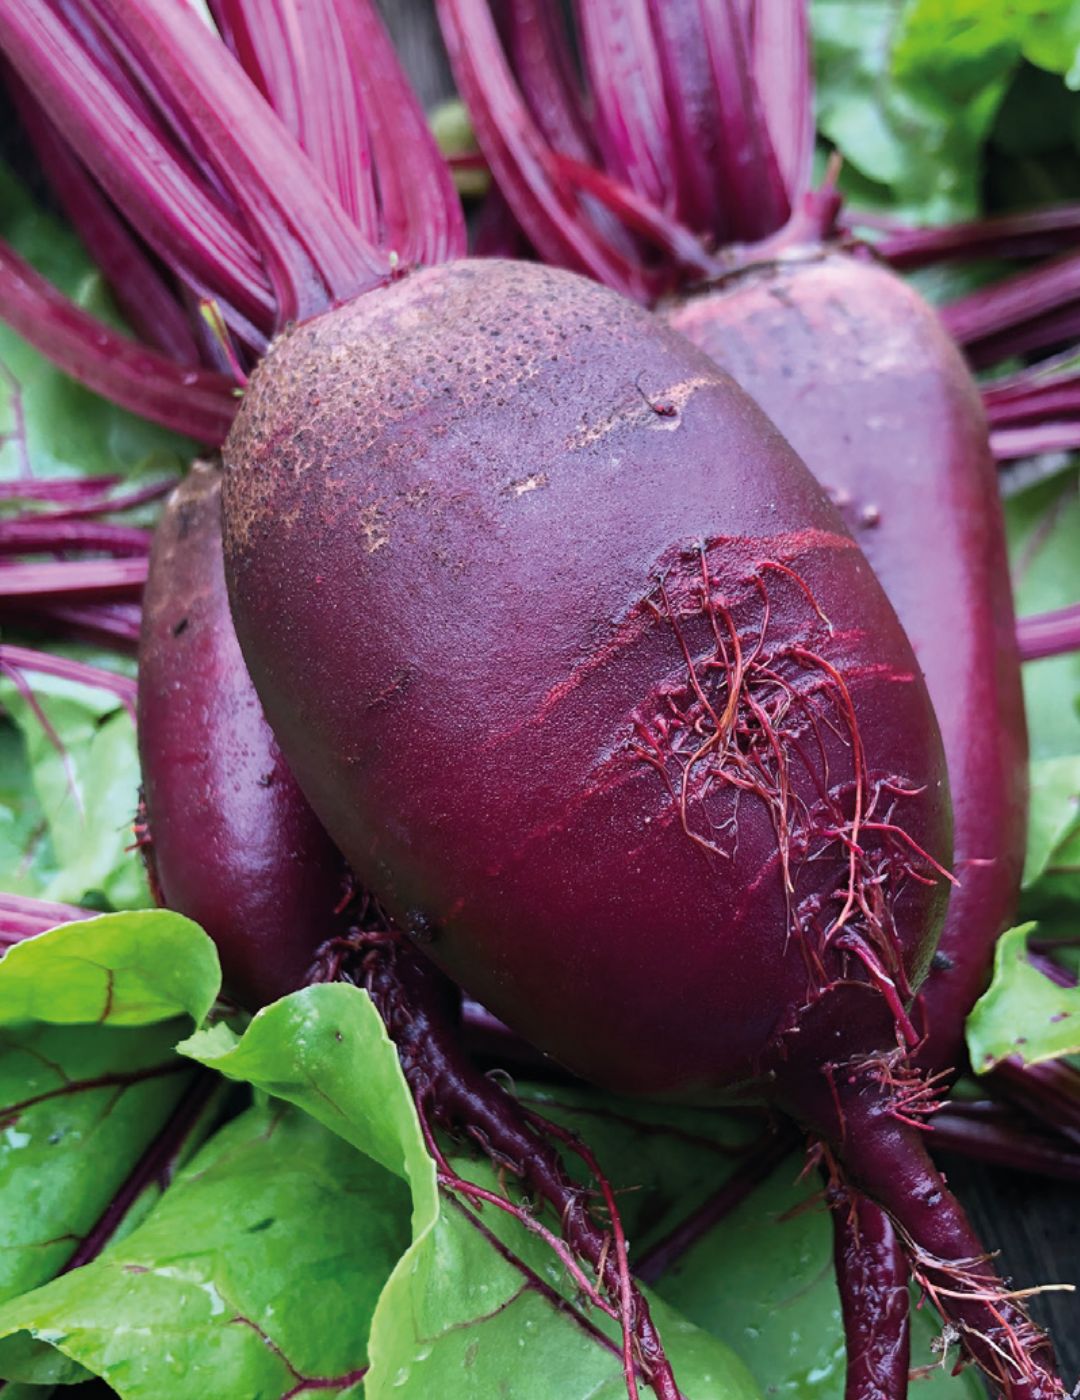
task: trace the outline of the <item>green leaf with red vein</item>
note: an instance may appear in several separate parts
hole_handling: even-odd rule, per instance
[[[296,1104],[410,1185],[412,1200],[412,1239],[386,1284],[372,1318],[371,1369],[364,1384],[367,1400],[426,1400],[432,1396],[513,1394],[517,1400],[615,1400],[625,1393],[618,1336],[595,1311],[584,1312],[574,1284],[547,1245],[492,1203],[482,1208],[438,1192],[436,1176],[395,1051],[368,996],[355,987],[341,984],[309,987],[260,1012],[240,1040],[222,1025],[195,1035],[180,1048],[205,1064]],[[683,1389],[696,1400],[753,1400],[756,1388],[735,1354],[657,1301],[654,1315]],[[503,1186],[484,1164],[454,1155],[453,1170],[498,1194]]]
[[[0,1308],[0,1373],[36,1380],[59,1363],[65,1376],[78,1375],[71,1363],[103,1379],[127,1400],[204,1400],[208,1396],[280,1400],[312,1391],[330,1398],[361,1394],[371,1316],[386,1278],[409,1242],[409,1193],[402,1181],[306,1115],[278,1102],[253,1107],[217,1133],[176,1180],[148,1219],[98,1260]]]
[[[103,917],[56,928],[12,948],[0,963],[0,1300],[12,1297],[51,1279],[81,1247],[187,1093],[195,1076],[173,1049],[179,1035],[203,1016],[216,995],[219,978],[215,949],[196,926],[174,914],[156,911]],[[196,1137],[197,1122],[185,1140],[176,1144],[176,1156]],[[157,1177],[144,1183],[151,1196],[157,1188]],[[146,1193],[131,1196],[145,1209]]]

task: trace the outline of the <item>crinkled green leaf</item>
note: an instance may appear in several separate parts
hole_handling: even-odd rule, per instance
[[[1039,885],[1063,863],[1067,866],[1070,862],[1068,847],[1075,840],[1080,819],[1080,754],[1036,761],[1031,766],[1030,810],[1027,848],[1023,883],[1026,890]]]
[[[368,1400],[421,1400],[436,1394],[454,1400],[510,1393],[518,1400],[540,1400],[619,1396],[623,1386],[617,1342],[609,1329],[600,1341],[592,1331],[597,1319],[581,1317],[561,1265],[538,1239],[503,1213],[488,1207],[481,1216],[438,1195],[434,1170],[396,1054],[367,995],[352,986],[308,987],[258,1014],[239,1041],[220,1028],[194,1035],[181,1049],[194,1058],[296,1104],[409,1183],[412,1194],[412,1243],[389,1279],[375,1311],[371,1335],[371,1370],[364,1385]],[[725,1348],[663,1309],[659,1321],[684,1388],[698,1400],[748,1400],[755,1392],[742,1366]],[[499,1186],[484,1164],[454,1159],[455,1169],[495,1189]]]
[[[845,1356],[839,1300],[832,1260],[832,1229],[825,1207],[811,1199],[820,1188],[817,1179],[797,1180],[804,1162],[797,1156],[786,1161],[749,1197],[688,1252],[658,1285],[658,1290],[689,1319],[730,1344],[746,1362],[765,1395],[802,1400],[840,1400],[844,1391]],[[929,1380],[920,1381],[912,1394],[928,1400],[982,1400],[982,1385],[970,1370],[956,1377],[938,1369]],[[941,1329],[931,1310],[925,1308],[912,1315],[913,1365],[926,1365],[937,1359],[929,1346]]]
[[[104,1379],[126,1400],[274,1399],[309,1388],[331,1397],[360,1394],[372,1311],[387,1277],[409,1242],[409,1192],[401,1180],[299,1111],[273,1102],[252,1109],[218,1132],[184,1171],[141,1226],[94,1262],[0,1308],[0,1333],[19,1340],[0,1344],[0,1371],[24,1367],[35,1377],[46,1345]]]
[[[9,891],[94,907],[139,908],[151,903],[142,861],[133,843],[132,823],[137,806],[140,777],[134,727],[130,714],[110,691],[36,673],[26,676],[52,733],[48,732],[34,708],[9,678],[0,678],[0,703],[22,735],[24,762],[13,779],[25,794],[27,777],[31,785],[26,810],[40,817],[27,833],[27,819],[16,818],[7,824],[6,865],[0,868],[0,880]],[[12,793],[14,811],[19,812],[20,793]],[[29,838],[25,848],[16,844],[23,834]]]
[[[302,1107],[365,1154],[408,1182],[414,1193],[414,1209],[425,1218],[436,1210],[435,1169],[425,1147],[410,1095],[401,1072],[397,1054],[368,996],[349,984],[309,986],[259,1011],[240,1038],[224,1024],[196,1033],[178,1046],[179,1051],[231,1078],[249,1084]]]
[[[172,913],[115,914],[60,927],[12,947],[0,963],[0,1298],[9,1298],[47,1281],[66,1263],[167,1121],[195,1078],[173,1049],[178,1036],[205,1016],[219,984],[216,951],[198,927]]]
[[[1075,0],[1016,0],[1007,4],[987,4],[982,0],[812,0],[812,24],[817,68],[819,130],[846,157],[841,183],[857,205],[876,206],[921,222],[971,217],[982,211],[987,194],[992,207],[1023,207],[1077,196],[1076,137],[1080,129],[1080,106],[1068,89],[1080,86],[1080,4]]]
[[[191,443],[109,404],[57,371],[7,327],[0,323],[0,478],[11,479],[30,471],[39,476],[177,473],[195,452]],[[118,326],[118,321],[102,279],[72,232],[56,219],[40,210],[8,172],[0,165],[0,233],[47,278],[83,306]]]
[[[998,940],[992,983],[974,1007],[965,1026],[971,1067],[983,1074],[1003,1060],[1014,1056],[1030,1064],[1080,1052],[1080,987],[1059,987],[1028,961],[1026,940],[1036,925],[1029,923],[1010,930]]]
[[[1067,85],[1074,89],[1080,87],[1080,0],[1054,0],[1053,4],[1045,0],[1012,0],[1006,12],[1023,17],[1021,40],[1024,57],[1033,63],[1052,72],[1064,75]]]
[[[813,0],[812,20],[818,93],[818,126],[823,135],[843,153],[847,167],[840,180],[862,204],[885,206],[908,217],[932,220],[973,216],[978,210],[979,153],[1020,53],[1018,44],[986,24],[977,31],[964,19],[975,0]],[[942,47],[941,33],[948,32],[953,41]]]

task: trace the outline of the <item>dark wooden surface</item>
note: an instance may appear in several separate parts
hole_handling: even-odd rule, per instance
[[[1054,1282],[1080,1282],[1080,1192],[1073,1186],[1033,1179],[1004,1169],[991,1169],[957,1158],[945,1162],[950,1183],[965,1203],[988,1246],[1000,1250],[1000,1266],[1018,1288]],[[431,105],[452,92],[450,74],[434,20],[431,0],[378,0],[424,104]],[[1067,1385],[1072,1386],[1080,1372],[1080,1295],[1052,1293],[1032,1299],[1031,1310],[1055,1338]],[[10,127],[0,110],[0,131],[9,136]],[[89,1387],[70,1392],[89,1400]]]

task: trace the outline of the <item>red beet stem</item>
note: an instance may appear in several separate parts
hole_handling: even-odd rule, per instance
[[[595,108],[594,127],[603,169],[646,202],[664,209],[674,206],[676,194],[673,179],[678,170],[675,154],[675,137],[668,114],[662,69],[650,17],[648,0],[596,0],[577,8],[584,53]]]
[[[1018,644],[1022,661],[1030,661],[1062,654],[1080,648],[1080,602],[1061,609],[1019,619],[1017,625]],[[1080,444],[1080,422],[1077,426],[1077,440]]]
[[[4,892],[0,892],[0,952],[18,942],[61,924],[95,917],[97,911],[89,910],[70,905],[40,900],[32,897]]]
[[[1061,388],[1075,388],[1080,381],[1078,366],[1078,347],[1071,347],[1059,353],[1043,358],[1012,373],[998,377],[981,386],[982,398],[990,417],[997,408],[1006,411],[1013,405],[1039,401],[1043,396]]]
[[[116,332],[57,291],[7,245],[0,242],[0,317],[62,370],[104,397],[150,420],[204,442],[217,444],[224,440],[235,411],[235,384],[224,375],[182,366]]]
[[[108,691],[128,710],[133,720],[135,716],[136,682],[132,679],[90,664],[25,647],[4,644],[0,646],[0,668],[9,674],[13,671],[38,673],[68,680]]]
[[[961,345],[971,345],[1023,325],[1080,297],[1080,256],[1069,255],[1050,263],[1017,273],[1008,278],[979,289],[949,303],[942,310],[942,317],[951,334]]]
[[[81,602],[112,599],[133,601],[138,599],[147,575],[147,562],[145,558],[126,558],[36,562],[21,562],[0,564],[0,602],[15,599],[24,605],[31,600],[64,599]]]
[[[1070,452],[1080,448],[1080,420],[1067,420],[1019,427],[993,428],[990,434],[990,445],[994,456],[999,462],[1011,461],[1044,453]]]
[[[140,341],[178,363],[191,366],[199,364],[198,346],[175,288],[171,285],[21,81],[12,75],[10,86],[22,127],[30,139],[40,167],[87,252],[105,277],[123,316]]]
[[[308,153],[350,218],[371,242],[378,237],[378,212],[369,139],[363,117],[362,103],[340,21],[333,5],[321,4],[300,8],[238,0],[213,0],[212,12],[225,41],[301,147]],[[296,53],[296,27],[304,26],[304,55]]]
[[[228,217],[218,190],[208,188],[201,169],[186,156],[183,143],[159,118],[131,74],[119,70],[114,50],[95,25],[76,24],[68,11],[63,17],[43,5],[28,6],[17,0],[0,2],[0,45],[17,73],[117,207],[170,268],[185,280],[195,276],[268,330],[272,324],[274,305],[267,273],[240,217]]]
[[[439,264],[465,255],[466,235],[463,215],[449,169],[441,157],[425,115],[398,60],[397,55],[371,0],[336,0],[349,38],[351,55],[363,101],[377,171],[383,245],[402,266]]]
[[[752,56],[752,39],[740,7],[733,4],[701,6],[701,30],[711,70],[720,126],[714,177],[725,195],[725,212],[730,225],[727,239],[750,241],[767,237],[783,226],[792,210],[789,197],[768,128]],[[804,84],[794,98],[805,102],[796,120],[801,124],[810,101],[809,83]],[[802,11],[804,0],[789,0],[789,11]]]
[[[966,347],[966,356],[974,368],[981,369],[994,366],[1004,361],[1047,349],[1058,350],[1076,342],[1080,335],[1080,299],[1066,300],[1061,305],[973,342]]]
[[[545,261],[583,272],[638,299],[648,299],[647,285],[635,257],[629,257],[585,218],[557,185],[550,165],[551,148],[530,112],[510,70],[486,0],[437,0],[438,14],[458,86],[469,107],[478,140],[498,184],[529,239]]]
[[[847,1358],[844,1400],[904,1400],[907,1394],[910,1354],[910,1307],[907,1260],[889,1216],[857,1193],[834,1187],[829,1191],[834,1237],[834,1262],[841,1303]]]
[[[699,0],[650,0],[650,11],[663,78],[668,115],[674,137],[672,151],[677,200],[672,212],[696,231],[721,238],[733,236],[723,192],[714,174],[721,133],[709,56],[699,39]]]
[[[400,266],[438,263],[465,254],[465,230],[460,204],[421,107],[410,86],[378,14],[367,0],[315,0],[285,17],[276,7],[251,0],[219,0],[216,6],[236,53],[298,142],[319,166],[347,214],[368,240],[387,249]]]
[[[751,39],[754,72],[766,126],[787,195],[789,208],[793,210],[810,190],[815,136],[809,14],[804,0],[759,0],[750,13]]]
[[[138,645],[141,613],[138,604],[121,602],[74,603],[45,599],[31,599],[26,606],[5,607],[2,615],[14,625],[66,639],[80,640],[107,647],[122,654],[135,654]]]
[[[545,0],[508,0],[506,22],[507,44],[515,74],[529,109],[552,148],[583,161],[593,162],[597,157],[597,142],[578,77],[563,15]]]
[[[1070,1148],[1050,1133],[1034,1130],[1027,1118],[1003,1109],[998,1103],[991,1101],[966,1102],[961,1100],[949,1103],[933,1116],[928,1143],[932,1151],[952,1152],[997,1166],[1063,1180],[1080,1183],[1080,1153]]]
[[[0,482],[0,501],[20,501],[41,500],[59,504],[83,501],[85,497],[95,498],[112,489],[123,479],[117,475],[40,479],[26,475],[14,479]]]
[[[168,479],[113,496],[109,494],[122,480],[116,476],[69,478],[24,478],[0,483],[0,501],[45,501],[56,507],[49,510],[46,518],[51,522],[80,519],[123,512],[159,500],[173,489],[176,481]],[[17,518],[21,521],[40,519],[41,512],[25,511]]]
[[[1035,382],[1026,393],[994,396],[992,388],[983,391],[983,398],[988,420],[992,426],[1017,426],[1027,421],[1051,418],[1067,418],[1080,412],[1080,387],[1075,372],[1067,378],[1056,376],[1054,381]]]
[[[150,533],[141,528],[101,522],[59,519],[49,514],[20,520],[0,520],[0,555],[49,553],[62,554],[85,552],[106,554],[116,557],[141,557],[149,552]]]
[[[991,1076],[994,1090],[1038,1118],[1046,1125],[1080,1148],[1080,1073],[1064,1059],[1027,1065],[1010,1057],[996,1066]]]
[[[389,279],[389,261],[353,225],[314,167],[226,49],[208,31],[204,21],[182,0],[160,0],[149,12],[140,0],[98,0],[109,31],[138,56],[154,89],[182,111],[191,135],[204,146],[209,162],[240,211],[254,239],[277,299],[276,328],[324,309],[330,303],[355,296]]]
[[[875,243],[875,250],[898,270],[909,270],[946,261],[977,258],[1022,258],[1050,256],[1080,244],[1080,205],[1072,204],[936,227],[891,229]],[[854,213],[848,221],[853,227],[868,222]]]
[[[554,155],[552,160],[559,177],[572,187],[592,195],[606,209],[617,215],[624,226],[640,235],[663,252],[674,268],[693,278],[705,279],[721,272],[721,264],[707,252],[698,236],[660,208],[635,193],[632,189],[591,166],[561,155]],[[653,277],[657,292],[660,286],[660,277]]]

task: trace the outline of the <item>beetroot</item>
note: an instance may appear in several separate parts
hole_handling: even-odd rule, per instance
[[[983,412],[976,386],[932,309],[911,289],[882,267],[838,253],[754,266],[703,294],[669,307],[666,317],[754,395],[834,499],[898,612],[925,676],[945,742],[954,812],[955,872],[958,878],[937,952],[913,1016],[926,1039],[918,1058],[933,1070],[962,1063],[964,1019],[988,979],[993,946],[1015,913],[1025,845],[1027,781],[1026,732],[1004,530]]]
[[[947,889],[933,866],[949,860],[947,800],[933,715],[895,617],[827,500],[756,406],[679,338],[604,290],[554,271],[487,262],[428,272],[309,322],[281,339],[254,376],[226,448],[226,560],[238,633],[268,715],[302,787],[355,869],[444,968],[508,1023],[575,1070],[616,1090],[711,1097],[772,1072],[802,1007],[843,974],[849,1048],[879,1044],[882,1004],[865,969],[900,986],[923,975]],[[627,1007],[640,1051],[628,1054]]]
[[[617,43],[596,43],[588,6],[578,12],[591,104],[565,75],[565,37],[532,0],[520,0],[498,30],[483,0],[440,0],[440,15],[458,80],[493,171],[526,234],[543,255],[654,302],[674,291],[665,314],[751,391],[842,506],[910,634],[940,713],[956,804],[959,889],[928,981],[911,1014],[924,1039],[916,1060],[930,1074],[961,1063],[964,1018],[986,981],[995,940],[1014,910],[1024,849],[1026,744],[1001,517],[977,391],[933,314],[894,277],[826,250],[840,208],[834,189],[808,194],[812,132],[806,5],[748,7],[740,20],[729,7],[612,6],[606,16]],[[906,1325],[903,1309],[880,1301],[894,1295],[898,1265],[888,1226],[858,1194],[860,1186],[883,1203],[897,1200],[874,1148],[860,1165],[852,1115],[844,1114],[844,1160],[831,1163],[836,1200],[852,1199],[852,1221],[866,1223],[867,1257],[858,1262],[847,1208],[836,1212],[837,1257],[849,1351],[848,1400],[905,1390]],[[1006,1364],[953,1309],[964,1346],[1006,1390],[1031,1380],[1025,1360]],[[930,1110],[931,1092],[907,1067],[895,1082],[897,1115],[913,1121]],[[982,1252],[966,1226],[940,1249],[941,1258],[978,1257]],[[926,1280],[909,1224],[898,1231],[915,1277]],[[1027,1339],[1022,1323],[1006,1350],[1016,1357]],[[757,245],[712,249],[733,239],[757,239]]]
[[[937,1071],[959,1065],[964,1018],[988,977],[993,945],[1015,908],[1024,848],[1026,812],[1026,741],[1001,516],[977,391],[958,354],[927,305],[885,271],[827,251],[841,207],[832,187],[809,194],[813,121],[807,6],[752,7],[740,22],[726,8],[636,6],[607,22],[618,43],[594,43],[596,26],[581,7],[586,68],[598,117],[591,125],[579,92],[563,79],[558,24],[540,24],[535,0],[514,4],[504,50],[484,0],[440,0],[440,14],[456,74],[493,170],[527,235],[543,255],[654,300],[663,299],[666,317],[745,384],[846,511],[914,645],[940,715],[956,809],[959,891],[917,1020],[930,1035],[921,1062]],[[623,86],[627,72],[650,76],[647,102],[634,103]],[[694,131],[695,161],[684,160],[678,132]],[[981,753],[983,735],[1001,730],[1003,738],[992,754]],[[725,240],[733,245],[709,257],[705,249]],[[626,226],[611,233],[613,212]]]
[[[198,463],[169,499],[155,536],[145,592],[139,660],[138,735],[149,841],[144,849],[159,900],[200,923],[215,941],[221,958],[225,988],[247,1005],[255,1008],[301,985],[318,946],[336,931],[335,908],[347,886],[344,862],[313,815],[286,766],[244,667],[228,608],[221,553],[220,470]]]

